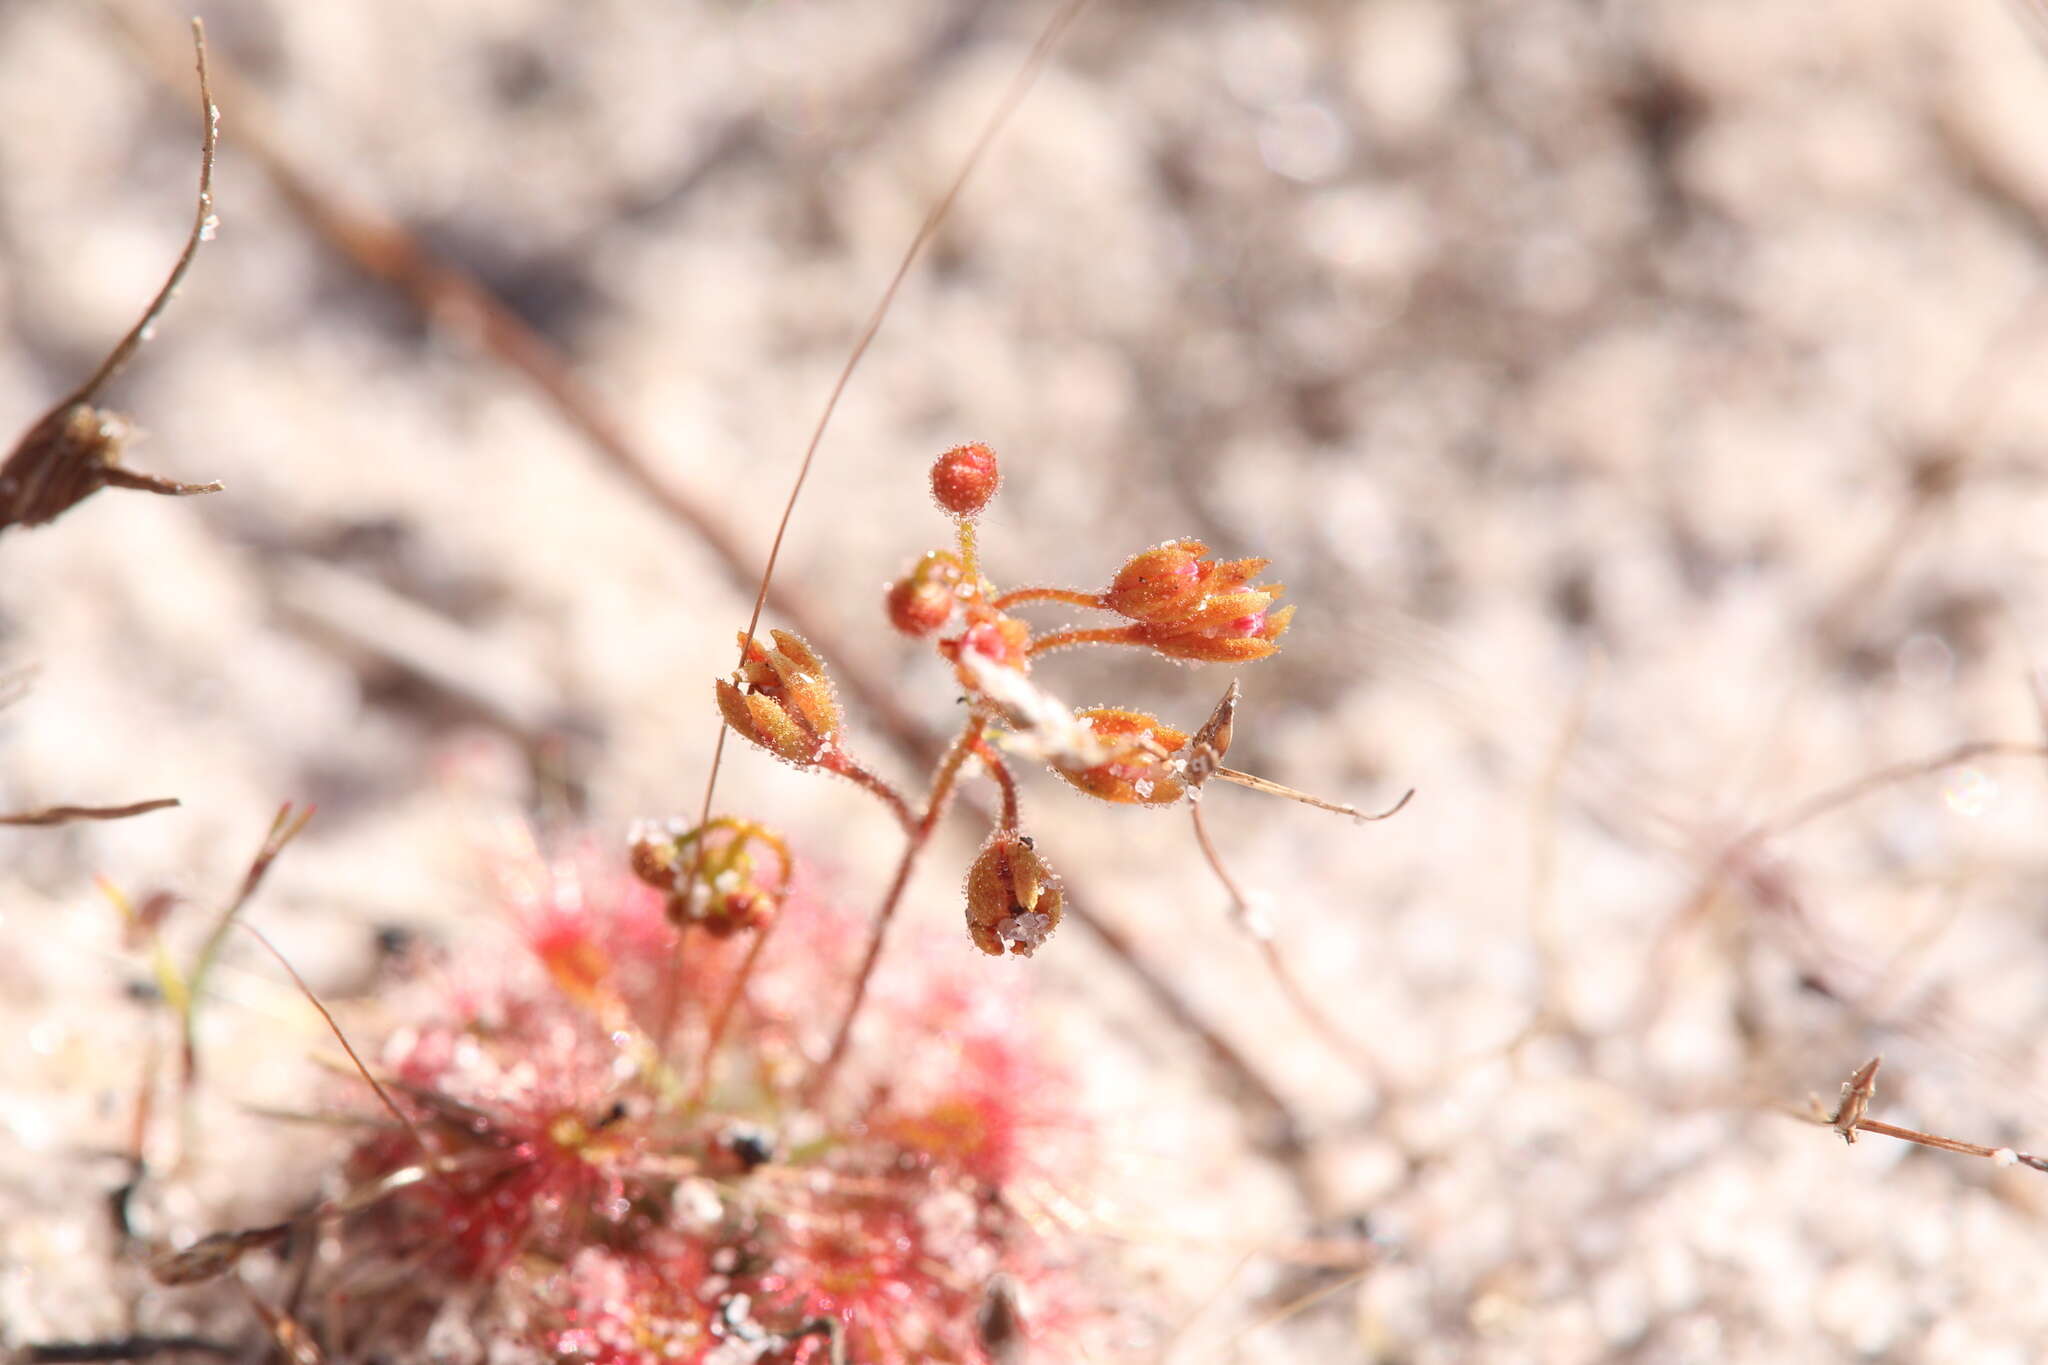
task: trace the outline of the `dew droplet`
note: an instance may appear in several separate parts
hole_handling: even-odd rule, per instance
[[[220,224],[218,216],[214,214],[208,214],[201,222],[198,235],[200,242],[210,242],[216,237]]]
[[[1966,767],[1957,771],[1943,784],[1943,800],[1955,814],[1974,819],[1984,814],[1999,796],[1997,782],[1981,770],[1973,767]]]

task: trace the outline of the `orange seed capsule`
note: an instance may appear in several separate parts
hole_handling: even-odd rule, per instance
[[[989,955],[1032,955],[1058,925],[1062,916],[1063,894],[1062,883],[1035,851],[1029,838],[1014,830],[998,830],[992,834],[970,867],[966,880],[966,917],[969,934],[976,946]]]
[[[785,631],[772,629],[773,650],[741,637],[746,656],[736,680],[720,679],[716,684],[718,707],[730,727],[741,736],[796,766],[813,766],[836,745],[842,726],[841,712],[821,660],[800,637]]]
[[[1105,760],[1085,767],[1053,760],[1055,773],[1079,791],[1103,801],[1122,804],[1165,805],[1179,800],[1186,791],[1180,768],[1171,756],[1188,744],[1188,735],[1148,714],[1123,708],[1099,707],[1080,710],[1074,714],[1109,754]]]

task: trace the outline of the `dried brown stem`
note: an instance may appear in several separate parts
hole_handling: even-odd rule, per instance
[[[1802,1120],[1831,1128],[1853,1145],[1857,1132],[1868,1132],[1935,1149],[1991,1160],[1998,1165],[2017,1164],[2048,1173],[2048,1157],[2006,1148],[1974,1143],[1870,1119],[1865,1112],[1875,1093],[1875,1081],[1882,1059],[1876,1056],[1855,1071],[1842,1087],[1843,1097],[1835,1112],[1830,1114],[1816,1104],[1810,1113],[1787,1108],[1783,1111]]]
[[[87,820],[117,820],[164,809],[178,807],[181,803],[178,798],[160,798],[119,806],[96,807],[71,805],[51,807],[33,811],[0,815],[0,825],[21,826],[48,826]]]
[[[194,223],[182,250],[166,280],[138,320],[107,355],[85,382],[34,423],[0,467],[0,531],[11,525],[32,526],[47,523],[107,485],[179,497],[221,491],[221,483],[188,484],[123,468],[118,464],[129,428],[123,419],[94,407],[100,390],[124,367],[151,333],[213,227],[212,177],[218,141],[218,110],[212,99],[203,26],[196,17],[191,24],[203,122],[201,163]]]
[[[1256,944],[1275,983],[1309,1028],[1339,1055],[1345,1058],[1368,1083],[1381,1087],[1384,1083],[1384,1067],[1369,1049],[1346,1034],[1315,1002],[1285,961],[1270,926],[1262,922],[1254,906],[1224,864],[1206,826],[1201,801],[1192,799],[1188,804],[1197,843],[1212,872],[1230,899],[1233,922]]]
[[[1389,819],[1404,809],[1416,794],[1415,788],[1408,789],[1392,806],[1376,813],[1368,813],[1350,805],[1330,802],[1258,776],[1219,766],[1213,769],[1213,776],[1262,793],[1279,796],[1334,813],[1347,815],[1360,822],[1375,822]]]

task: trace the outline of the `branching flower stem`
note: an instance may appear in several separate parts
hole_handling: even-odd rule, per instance
[[[710,1023],[696,1082],[687,1101],[687,1108],[693,1111],[701,1107],[716,1080],[717,1060],[728,1026],[738,1004],[745,994],[748,982],[774,928],[782,920],[779,915],[771,918],[754,932],[750,946]]]
[[[1018,792],[1015,778],[994,748],[983,740],[977,740],[973,747],[974,754],[981,759],[987,772],[997,782],[1000,792],[1000,810],[998,828],[1005,830],[1017,830],[1021,823]]]
[[[1013,589],[994,598],[991,604],[997,611],[1005,611],[1014,606],[1040,602],[1056,602],[1091,609],[1107,609],[1099,594],[1051,587]]]
[[[936,768],[921,817],[911,832],[886,894],[874,918],[867,947],[855,977],[852,994],[838,1024],[825,1059],[812,1074],[805,1087],[805,1102],[815,1104],[826,1093],[846,1052],[854,1025],[861,1011],[894,914],[899,907],[919,857],[946,808],[966,759],[981,747],[989,717],[977,708]],[[1015,810],[1013,788],[1005,786],[1005,807],[1013,815]]]
[[[906,834],[914,832],[918,821],[906,798],[888,781],[848,756],[838,754],[820,764],[826,769],[846,778],[881,801],[890,811]]]
[[[1034,657],[1060,649],[1091,644],[1124,645],[1144,645],[1144,641],[1135,637],[1135,627],[1107,627],[1107,628],[1073,629],[1052,632],[1034,639],[1028,650],[1029,656]]]

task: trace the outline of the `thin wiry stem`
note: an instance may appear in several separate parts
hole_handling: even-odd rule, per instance
[[[1663,928],[1650,952],[1650,965],[1634,1013],[1640,1025],[1655,1021],[1667,996],[1658,983],[1668,982],[1681,935],[1714,905],[1722,888],[1772,839],[1779,838],[1882,789],[1981,758],[2048,757],[2048,745],[2036,742],[1986,740],[1961,743],[1931,756],[1885,765],[1813,794],[1765,820],[1755,823],[1722,847],[1688,897]]]
[[[432,1165],[438,1155],[414,1119],[400,1107],[363,1061],[330,1011],[312,990],[284,954],[253,924],[244,921],[240,924],[284,969],[301,993],[320,1015],[360,1076],[371,1088],[379,1100],[410,1134],[427,1162]]]
[[[852,994],[835,1030],[827,1055],[805,1085],[805,1101],[814,1104],[826,1093],[848,1047],[853,1027],[862,1009],[889,928],[917,862],[948,803],[966,759],[980,743],[988,719],[978,711],[974,712],[936,769],[920,819],[910,835],[891,882],[871,926],[869,940],[855,976]]]
[[[1222,766],[1213,769],[1213,776],[1265,794],[1275,795],[1333,813],[1347,815],[1360,822],[1375,822],[1389,819],[1404,809],[1416,794],[1416,789],[1410,788],[1390,807],[1375,813],[1369,813],[1347,804],[1331,802],[1269,780]]]
[[[1256,944],[1272,977],[1297,1013],[1324,1042],[1353,1065],[1370,1084],[1384,1085],[1384,1067],[1367,1047],[1348,1036],[1317,1005],[1288,966],[1274,938],[1271,926],[1261,923],[1256,910],[1224,864],[1206,826],[1200,799],[1191,799],[1188,804],[1197,843],[1210,868],[1231,900],[1233,922]]]
[[[294,815],[294,807],[286,802],[278,811],[264,841],[247,870],[241,888],[223,912],[200,947],[185,978],[185,995],[182,1025],[182,1084],[188,1095],[198,1076],[197,1019],[205,983],[231,929],[283,849],[302,832],[314,813],[312,806]]]
[[[1067,0],[1051,19],[981,129],[945,192],[931,207],[904,252],[833,383],[809,439],[771,541],[740,647],[739,666],[745,663],[747,643],[752,640],[768,602],[779,558],[794,512],[836,409],[852,378],[880,330],[905,279],[944,220],[993,141],[1019,105],[1065,30],[1088,0]],[[725,728],[721,723],[700,804],[700,824],[710,820],[725,744]],[[971,532],[963,522],[962,535],[971,557]],[[856,994],[856,1007],[865,987],[867,964]]]
[[[755,931],[752,941],[709,1025],[697,1078],[687,1102],[687,1107],[693,1110],[701,1107],[715,1081],[718,1057],[727,1029],[771,934],[781,918],[779,912]]]
[[[212,179],[218,144],[219,111],[213,100],[209,80],[203,22],[194,17],[191,24],[204,128],[195,220],[185,244],[168,277],[138,321],[105,358],[89,378],[60,406],[92,402],[101,388],[124,368],[137,350],[147,340],[195,258],[200,244],[212,236],[214,221]]]
[[[915,828],[916,818],[907,799],[888,781],[849,757],[838,755],[820,766],[847,779],[879,799],[889,809],[901,828],[908,832]]]

